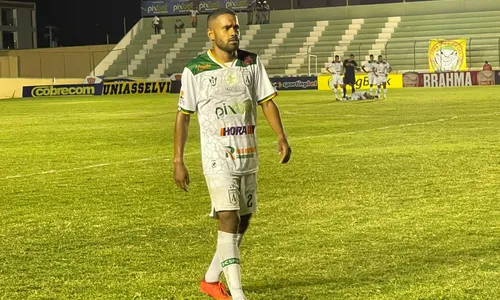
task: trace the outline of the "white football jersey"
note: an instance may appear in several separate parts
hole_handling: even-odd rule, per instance
[[[377,61],[373,60],[370,60],[368,61],[363,65],[365,69],[370,68],[368,69],[375,70],[376,65]]]
[[[378,62],[376,63],[375,72],[377,75],[378,76],[386,76],[389,74],[390,64],[385,61],[381,62]]]
[[[257,105],[272,99],[278,94],[269,79],[266,70],[257,55],[239,49],[237,57],[229,66],[216,60],[210,50],[190,61],[184,69],[181,80],[182,85],[178,105],[180,111],[187,114],[198,113],[202,153],[202,159],[204,174],[219,174],[242,175],[256,172],[258,168],[258,160],[256,126],[257,122]]]
[[[328,67],[329,67],[330,71],[331,72],[335,75],[339,75],[342,74],[343,68],[343,63],[339,61],[340,62],[335,62],[330,63]]]

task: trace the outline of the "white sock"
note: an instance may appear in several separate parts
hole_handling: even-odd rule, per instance
[[[220,276],[223,271],[221,265],[221,261],[220,259],[218,250],[216,250],[211,263],[205,275],[205,281],[209,283],[215,283],[220,281]],[[238,247],[241,245],[243,234],[237,234],[237,241]]]
[[[385,87],[384,92],[385,97],[387,97],[387,87],[386,89]]]
[[[221,265],[233,299],[241,298],[245,299],[242,288],[241,281],[241,275],[240,258],[238,246],[238,239],[237,234],[228,233],[220,231],[218,231],[218,238],[217,251],[219,255]]]
[[[369,89],[370,95],[372,93],[373,89],[373,88],[371,85]]]
[[[337,90],[335,87],[334,90],[335,98],[338,98],[337,94]]]
[[[379,96],[380,94],[380,87],[377,87],[376,91],[376,95]]]

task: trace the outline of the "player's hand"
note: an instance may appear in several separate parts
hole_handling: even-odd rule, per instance
[[[190,180],[187,168],[185,167],[184,163],[174,163],[174,172],[173,177],[176,184],[179,188],[187,192],[188,193]]]
[[[283,164],[287,163],[290,159],[292,151],[291,147],[290,147],[286,138],[282,138],[278,140],[278,152],[282,157],[280,163]]]

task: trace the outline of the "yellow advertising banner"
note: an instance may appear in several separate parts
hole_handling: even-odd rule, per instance
[[[390,88],[403,88],[403,78],[401,74],[388,74],[387,87]],[[356,81],[355,88],[358,90],[369,89],[369,83],[367,74],[357,74],[356,77]],[[332,77],[331,75],[319,75],[318,78],[318,90],[331,90],[329,83]]]
[[[438,72],[463,71],[467,69],[466,64],[466,51],[467,39],[448,40],[440,40],[436,39],[430,40],[428,52],[429,68],[431,73]]]

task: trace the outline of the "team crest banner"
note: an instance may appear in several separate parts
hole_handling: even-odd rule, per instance
[[[462,71],[467,69],[466,64],[466,51],[467,39],[443,40],[433,39],[435,40],[430,40],[428,53],[429,59],[429,66],[430,72],[439,72]]]

